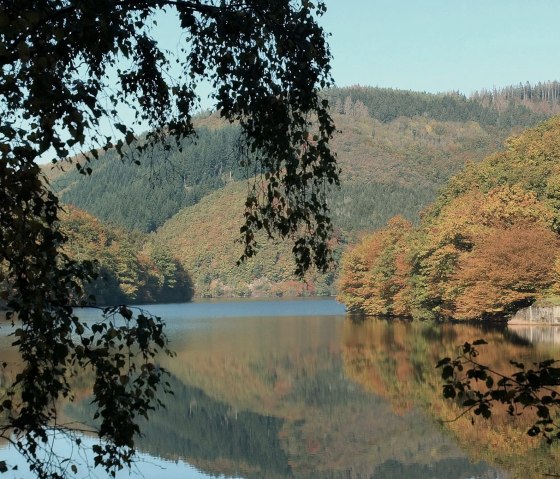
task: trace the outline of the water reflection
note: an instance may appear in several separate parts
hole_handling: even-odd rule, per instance
[[[542,325],[538,326],[524,325],[509,325],[508,329],[520,337],[525,339],[533,344],[550,344],[560,346],[560,326],[552,325]]]
[[[481,348],[480,362],[491,365],[495,370],[510,373],[514,370],[508,359],[513,358],[531,363],[559,354],[545,344],[532,345],[518,338],[511,340],[511,333],[498,329],[483,329],[471,325],[457,324],[438,325],[427,323],[390,323],[379,321],[371,321],[361,325],[347,325],[344,337],[344,362],[347,375],[376,395],[387,399],[397,414],[407,415],[420,408],[435,419],[446,421],[444,428],[470,456],[474,460],[484,461],[507,470],[512,477],[521,478],[539,477],[555,473],[560,449],[544,446],[540,440],[530,438],[525,434],[534,417],[526,414],[516,419],[506,414],[505,408],[497,407],[490,421],[478,420],[473,428],[470,415],[459,417],[462,412],[453,402],[442,400],[439,373],[434,367],[439,358],[446,356],[454,357],[458,352],[457,345],[483,337],[488,341],[489,345]]]
[[[453,405],[440,400],[440,384],[434,365],[438,358],[451,352],[457,344],[483,336],[496,345],[489,351],[487,359],[507,368],[507,357],[548,354],[519,340],[514,344],[501,331],[482,331],[465,326],[371,322],[357,325],[345,320],[334,301],[328,315],[327,302],[318,302],[322,315],[312,315],[313,301],[304,301],[305,314],[300,316],[294,304],[284,317],[283,303],[266,303],[266,316],[239,317],[232,311],[239,303],[229,304],[227,318],[201,314],[204,319],[185,316],[180,305],[167,317],[177,358],[162,358],[162,363],[170,372],[174,396],[165,398],[167,407],[142,426],[145,434],[137,443],[144,453],[164,459],[160,465],[171,468],[182,478],[225,476],[248,478],[373,478],[377,479],[400,478],[496,478],[535,477],[543,472],[550,472],[555,461],[549,450],[532,444],[529,449],[522,434],[506,436],[511,425],[497,422],[483,428],[458,423],[442,426],[436,419],[456,416]],[[65,413],[73,419],[84,420],[91,406],[84,383],[80,400],[66,407]],[[513,459],[530,453],[535,459],[527,467],[517,464]],[[167,477],[148,469],[140,469],[146,478]]]
[[[271,316],[265,317],[235,318],[209,318],[203,327],[181,329],[176,323],[170,324],[177,359],[162,359],[163,366],[170,369],[175,397],[167,399],[167,410],[145,425],[145,437],[138,442],[142,450],[161,457],[186,461],[209,475],[224,474],[229,477],[260,478],[363,478],[367,477],[442,478],[498,477],[498,471],[482,462],[472,461],[428,415],[410,405],[406,412],[398,411],[385,395],[375,392],[349,374],[347,360],[348,340],[362,329],[344,320],[343,316]],[[88,402],[82,402],[70,412],[82,417]],[[386,343],[394,342],[391,331],[381,335]]]

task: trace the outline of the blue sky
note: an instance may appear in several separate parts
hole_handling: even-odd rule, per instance
[[[527,81],[534,82],[560,79],[560,59],[558,53],[560,46],[560,0],[327,0],[328,11],[321,21],[325,29],[331,32],[330,44],[333,55],[333,73],[338,86],[357,84],[436,92],[455,90],[468,94],[477,89],[503,86]]]
[[[326,0],[328,11],[320,21],[326,31],[331,33],[329,41],[333,56],[333,75],[338,86],[358,84],[434,92],[457,91],[468,94],[477,89],[505,86],[527,81],[534,83],[539,81],[560,80],[560,0]],[[158,36],[170,50],[175,50],[180,42],[176,21],[168,16],[160,18]]]
[[[560,26],[560,0],[325,0],[329,11],[319,21],[330,35],[329,41],[333,57],[332,63],[334,80],[338,86],[348,86],[356,84],[432,92],[459,91],[468,95],[475,90],[528,82],[560,80]],[[170,13],[158,16],[158,27],[153,33],[164,48],[176,53],[181,42],[180,31],[177,17]],[[203,84],[199,90],[202,108],[213,108],[213,102],[206,97],[210,89]],[[123,120],[131,119],[130,112],[122,111]],[[146,127],[139,124],[137,131],[143,131]],[[109,134],[116,133],[107,128]]]

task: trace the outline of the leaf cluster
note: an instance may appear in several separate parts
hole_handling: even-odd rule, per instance
[[[331,228],[323,192],[326,184],[338,184],[338,168],[328,143],[335,129],[326,102],[318,97],[318,89],[330,85],[329,49],[316,17],[325,11],[323,2],[263,0],[224,1],[150,0],[5,0],[0,13],[0,264],[3,270],[0,297],[8,309],[8,318],[18,323],[16,342],[24,365],[4,405],[6,438],[12,437],[38,477],[63,477],[65,470],[50,470],[53,461],[40,462],[38,446],[48,444],[48,427],[56,418],[56,402],[63,397],[71,397],[70,377],[82,367],[92,367],[96,375],[95,399],[102,423],[98,432],[110,442],[96,450],[99,463],[112,473],[131,458],[136,415],[144,415],[153,407],[154,389],[160,385],[161,373],[152,360],[166,344],[161,321],[142,314],[133,319],[127,307],[106,312],[124,317],[125,325],[120,329],[110,322],[92,326],[90,336],[72,309],[84,295],[83,285],[96,277],[93,262],[73,260],[62,250],[68,238],[59,226],[60,206],[58,198],[49,190],[36,159],[52,156],[53,162],[84,152],[75,167],[86,176],[92,172],[90,162],[113,148],[121,159],[128,152],[144,152],[162,145],[165,151],[193,133],[192,112],[197,100],[194,87],[203,79],[211,82],[219,111],[226,120],[239,122],[247,149],[247,165],[261,170],[267,179],[261,192],[256,185],[247,197],[245,220],[245,257],[254,254],[256,230],[294,238],[298,271],[304,272],[313,262],[323,269],[329,264],[328,240]],[[158,11],[173,8],[179,16],[185,42],[180,51],[178,76],[173,75],[171,64],[176,60],[161,49],[151,32]],[[141,126],[150,131],[139,140],[134,132]],[[123,108],[134,119],[129,122],[119,119]],[[107,123],[115,130],[107,134],[100,126]],[[131,359],[139,354],[139,367]]]
[[[486,345],[486,341],[482,339],[470,343],[465,341],[460,355],[453,359],[447,357],[439,360],[436,367],[441,369],[441,376],[445,383],[443,387],[443,397],[457,401],[464,411],[461,415],[470,413],[488,419],[492,416],[493,407],[497,404],[506,405],[508,414],[512,416],[518,416],[532,410],[536,416],[534,422],[527,431],[528,436],[541,436],[551,443],[560,439],[560,423],[558,423],[558,410],[560,406],[560,396],[557,388],[560,384],[560,368],[557,360],[543,360],[528,367],[517,361],[509,361],[517,371],[509,375],[505,375],[481,363],[478,358],[480,352],[477,346]]]

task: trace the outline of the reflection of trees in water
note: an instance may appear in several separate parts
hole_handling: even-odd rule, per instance
[[[231,475],[248,474],[248,477],[289,477],[288,459],[280,446],[279,433],[283,420],[276,418],[263,416],[255,413],[235,411],[228,404],[212,399],[199,389],[184,384],[172,376],[169,381],[175,395],[162,397],[165,407],[140,425],[143,435],[137,439],[137,444],[140,449],[153,455],[169,459],[182,459],[210,473]],[[86,412],[90,406],[89,401],[85,400],[79,404],[70,406],[68,410],[75,417],[87,417]]]
[[[138,446],[156,456],[186,458],[189,463],[196,465],[213,474],[242,475],[249,477],[284,477],[289,476],[288,458],[280,446],[279,432],[282,426],[283,420],[278,418],[260,415],[252,412],[234,410],[228,404],[212,399],[199,389],[183,384],[174,378],[171,384],[176,396],[165,399],[166,409],[142,426],[146,435],[139,440]]]
[[[446,459],[437,463],[428,465],[418,464],[405,464],[395,461],[388,461],[377,466],[370,479],[399,479],[404,478],[427,479],[444,479],[465,477],[481,479],[505,479],[507,475],[494,471],[489,471],[485,465],[481,464],[473,465],[467,476],[457,476],[457,471],[460,467],[461,459]]]
[[[346,325],[340,318],[326,317],[302,318],[259,319],[247,318],[233,327],[231,321],[223,328],[214,327],[174,344],[179,360],[166,363],[166,367],[183,383],[197,386],[210,396],[235,408],[286,419],[281,431],[282,446],[288,453],[293,472],[298,477],[307,477],[321,470],[322,477],[327,477],[332,469],[346,478],[344,471],[351,471],[354,477],[370,476],[376,464],[389,460],[427,464],[451,457],[465,456],[422,414],[411,414],[405,417],[395,415],[387,402],[362,389],[346,377],[341,359],[341,335]],[[465,459],[462,470],[469,470],[469,462]]]
[[[443,399],[440,371],[435,369],[436,361],[445,356],[454,357],[458,351],[457,346],[483,336],[490,344],[483,349],[482,361],[500,371],[508,373],[514,370],[509,362],[510,358],[521,358],[528,363],[550,357],[546,346],[532,347],[522,340],[510,341],[509,335],[497,330],[462,324],[458,325],[446,324],[440,326],[430,323],[409,323],[376,321],[372,320],[358,325],[346,323],[343,355],[346,373],[365,388],[389,400],[397,413],[405,415],[415,407],[421,406],[436,418],[448,421],[457,418],[462,411],[454,403]],[[515,478],[541,477],[543,473],[553,472],[560,451],[528,437],[526,431],[533,418],[525,416],[515,419],[508,415],[504,407],[496,410],[490,421],[477,421],[475,426],[471,426],[471,418],[467,415],[445,425],[455,436],[461,445],[477,460],[484,460],[510,471]]]
[[[421,465],[426,470],[440,471],[433,479],[451,477],[442,473],[454,465],[452,477],[461,478],[472,477],[488,470],[486,465],[472,465],[455,447],[449,446],[447,438],[438,432],[430,421],[420,415],[409,415],[405,419],[391,414],[387,404],[356,388],[342,378],[340,367],[335,367],[301,382],[297,381],[286,400],[295,404],[307,403],[306,419],[290,420],[235,410],[228,404],[212,399],[200,390],[173,380],[176,396],[166,401],[167,410],[145,425],[145,437],[138,443],[141,448],[153,454],[170,458],[184,458],[207,473],[233,475],[250,478],[369,478],[379,464],[391,460],[407,472],[402,478],[417,478],[414,465]]]
[[[166,399],[167,407],[145,425],[145,435],[138,444],[146,452],[173,459],[183,459],[210,474],[222,474],[251,478],[370,478],[380,465],[392,461],[408,473],[403,478],[415,478],[415,465],[440,471],[446,470],[442,463],[455,465],[452,477],[464,478],[477,476],[481,469],[488,471],[488,466],[475,465],[424,415],[413,410],[403,415],[396,415],[387,401],[366,391],[345,375],[340,353],[340,322],[310,318],[299,320],[285,318],[281,321],[267,319],[266,328],[204,331],[204,341],[198,342],[194,332],[184,344],[179,341],[175,344],[179,360],[165,365],[173,371],[172,384],[176,396]],[[386,340],[395,341],[394,335],[388,330]]]

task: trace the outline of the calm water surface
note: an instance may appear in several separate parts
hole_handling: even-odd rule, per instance
[[[523,425],[514,424],[506,415],[472,426],[468,417],[448,423],[459,414],[452,403],[441,400],[441,385],[434,364],[445,355],[453,354],[457,345],[483,337],[491,343],[481,358],[506,371],[509,357],[528,361],[559,355],[557,344],[532,331],[482,330],[472,326],[368,322],[356,325],[344,316],[344,308],[333,300],[213,302],[151,306],[146,309],[165,318],[176,357],[160,359],[168,370],[175,395],[165,400],[167,407],[142,426],[145,436],[138,440],[140,458],[131,475],[148,479],[232,477],[239,478],[346,478],[403,479],[531,478],[560,472],[557,466],[558,451],[526,439]],[[64,407],[66,416],[83,421],[90,407],[86,391],[77,402]],[[3,459],[20,465],[18,474],[5,477],[27,477],[24,464],[6,447],[0,450]],[[105,477],[83,467],[76,477]],[[81,311],[82,317],[95,319],[97,311]]]

